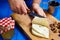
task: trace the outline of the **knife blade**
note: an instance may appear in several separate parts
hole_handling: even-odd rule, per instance
[[[35,17],[35,16],[43,18],[46,18],[43,16],[39,15],[32,11],[29,13],[29,16]]]

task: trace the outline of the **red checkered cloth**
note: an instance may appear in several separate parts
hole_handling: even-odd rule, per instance
[[[13,30],[14,29],[15,21],[11,19],[13,18],[10,17],[8,18],[4,18],[0,20],[0,34],[4,33],[10,30]]]

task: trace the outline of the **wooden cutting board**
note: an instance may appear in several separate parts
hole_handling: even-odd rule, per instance
[[[58,33],[54,33],[50,30],[50,35],[48,39],[40,37],[38,37],[32,34],[31,31],[31,21],[33,18],[28,16],[28,14],[26,15],[22,14],[22,15],[14,13],[14,14],[11,15],[14,20],[16,20],[16,21],[19,25],[26,33],[32,40],[49,40],[53,39],[56,40],[60,40],[60,37],[58,37]],[[50,29],[50,27],[48,28]]]

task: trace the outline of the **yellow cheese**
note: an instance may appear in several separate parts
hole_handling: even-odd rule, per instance
[[[36,24],[32,24],[32,32],[34,35],[46,38],[49,38],[49,29],[46,27]]]
[[[44,18],[36,17],[32,20],[32,24],[38,24],[44,26],[49,26],[49,22],[48,22],[47,18]]]
[[[32,33],[37,36],[47,38],[49,38],[49,28],[48,30],[49,23],[47,19],[48,18],[44,18],[36,17],[32,20]]]

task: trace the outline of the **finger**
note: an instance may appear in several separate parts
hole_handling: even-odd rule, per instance
[[[16,9],[19,14],[22,14],[20,6],[17,6]]]
[[[17,10],[16,6],[14,7],[12,7],[15,5],[11,6],[11,10],[14,12],[18,12],[17,11],[16,8]]]
[[[42,15],[40,12],[39,8],[35,8],[33,9],[38,15]]]
[[[45,14],[42,9],[39,8],[41,7],[37,7],[36,9],[35,7],[35,12],[39,15],[46,17]]]
[[[27,6],[25,2],[24,1],[24,5],[28,11],[30,10]]]
[[[24,1],[24,5],[27,11],[27,13],[30,13],[30,10],[27,6],[25,2]]]
[[[39,15],[44,16],[45,14],[42,8],[37,4],[33,5],[33,10]]]
[[[46,14],[44,12],[42,8],[40,8],[40,10],[43,16],[46,17]]]
[[[27,10],[23,4],[21,8],[21,9],[24,14],[27,14]]]
[[[17,12],[17,9],[15,4],[13,3],[10,4],[11,9],[13,12]]]
[[[17,14],[18,11],[16,7],[14,7],[13,12],[16,12]]]
[[[42,15],[45,17],[47,17],[45,13]]]

